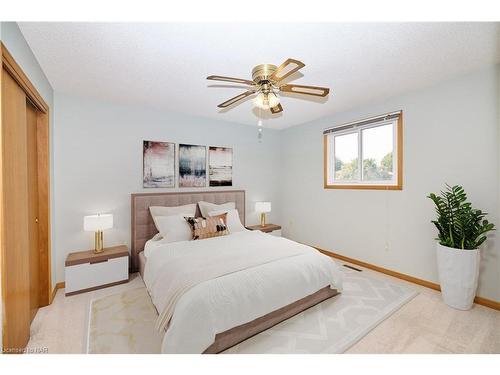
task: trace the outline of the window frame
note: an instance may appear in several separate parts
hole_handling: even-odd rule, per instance
[[[403,113],[401,111],[396,121],[392,120],[388,121],[381,120],[373,123],[360,126],[354,129],[348,129],[330,134],[323,134],[324,164],[324,189],[354,189],[377,190],[403,190]],[[386,181],[362,181],[363,175],[363,166],[362,149],[363,145],[362,134],[363,130],[381,126],[394,122],[393,131],[393,152],[395,156],[393,159],[393,173],[396,175],[394,180],[389,183]],[[347,134],[358,134],[358,166],[360,178],[359,181],[350,181],[329,183],[329,172],[336,173],[331,167],[330,162],[331,160],[334,169],[335,164],[335,159],[334,148],[330,153],[329,139],[331,136],[334,145],[336,136],[346,135]]]

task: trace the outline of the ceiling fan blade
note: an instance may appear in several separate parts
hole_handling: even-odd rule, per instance
[[[280,87],[280,91],[300,94],[316,96],[323,97],[327,96],[329,93],[329,88],[313,86],[295,85],[291,84],[287,84]]]
[[[237,78],[221,76],[213,75],[207,77],[207,80],[223,81],[228,82],[232,82],[236,83],[245,84],[253,86],[255,85],[255,82],[249,80]]]
[[[219,108],[224,108],[228,107],[241,100],[245,98],[250,95],[254,94],[255,92],[256,91],[249,90],[230,99],[218,105]]]
[[[277,68],[277,69],[268,79],[272,81],[278,82],[286,78],[292,74],[296,72],[306,65],[300,61],[293,59],[289,58]]]
[[[271,112],[271,113],[275,114],[279,113],[283,111],[283,109],[280,103],[278,103],[278,105],[274,107],[270,108]]]

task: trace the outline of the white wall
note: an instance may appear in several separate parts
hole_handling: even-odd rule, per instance
[[[430,221],[434,216],[433,203],[425,197],[431,192],[438,192],[445,183],[463,185],[474,205],[490,213],[490,220],[500,227],[499,214],[498,84],[499,66],[375,104],[285,130],[282,134],[282,190],[281,199],[284,234],[290,238],[380,266],[438,283],[434,241],[436,231]],[[323,189],[323,159],[322,130],[329,126],[401,109],[404,113],[404,191],[334,190]],[[500,244],[493,235],[483,253],[478,295],[500,301],[499,259]]]
[[[491,219],[499,225],[500,195],[498,170],[500,159],[499,68],[487,69],[458,79],[293,128],[280,132],[265,130],[264,143],[257,143],[256,128],[139,108],[133,108],[56,94],[54,111],[53,90],[15,23],[3,21],[0,28],[1,39],[52,109],[50,119],[52,134],[52,270],[53,283],[64,280],[64,258],[68,252],[92,247],[92,235],[82,231],[82,215],[109,210],[115,214],[115,228],[104,235],[107,244],[130,243],[130,212],[129,193],[142,191],[142,165],[141,142],[145,139],[234,147],[234,188],[247,189],[248,223],[257,222],[257,216],[253,211],[253,201],[270,199],[274,204],[269,220],[282,224],[286,235],[294,239],[431,281],[437,282],[433,241],[435,230],[429,221],[433,216],[432,202],[425,198],[429,192],[439,190],[445,182],[463,184],[475,205],[490,212]],[[336,124],[398,109],[404,110],[405,150],[404,190],[400,192],[328,190],[322,189],[322,129]],[[479,295],[500,301],[500,244],[494,242],[494,234],[483,254]]]
[[[67,253],[92,247],[93,235],[82,231],[82,216],[97,212],[114,212],[115,228],[104,235],[107,245],[130,242],[130,193],[151,190],[142,188],[142,139],[234,147],[234,187],[247,190],[247,222],[257,222],[257,215],[253,211],[253,201],[270,199],[274,204],[270,220],[283,225],[285,236],[429,281],[438,282],[434,248],[435,229],[430,222],[434,215],[432,202],[426,198],[429,192],[438,192],[445,182],[463,185],[476,206],[489,212],[491,220],[499,225],[499,148],[498,93],[499,71],[496,67],[362,108],[278,132],[265,129],[264,143],[258,144],[256,128],[140,108],[133,108],[56,93],[55,163],[56,231],[54,247],[57,281],[64,281],[63,263]],[[404,191],[356,191],[323,189],[323,168],[322,129],[336,124],[399,109],[404,110]],[[479,296],[499,300],[499,246],[493,235],[483,253]],[[161,189],[160,191],[174,191],[179,189]]]
[[[70,252],[93,248],[93,233],[83,232],[83,216],[100,212],[110,212],[114,214],[114,229],[104,232],[105,245],[130,244],[130,194],[135,192],[188,191],[190,189],[142,189],[142,140],[152,140],[213,146],[233,147],[233,187],[228,189],[246,189],[247,223],[258,223],[258,218],[253,208],[254,201],[267,200],[277,203],[279,199],[279,162],[280,132],[265,129],[262,144],[257,141],[257,127],[222,122],[151,110],[143,108],[123,106],[55,93],[55,137],[54,141],[55,205],[56,235],[53,250],[57,263],[56,267],[57,281],[64,281],[64,262],[66,255]],[[275,204],[268,220],[279,222],[279,205]],[[200,188],[191,190],[219,190],[223,188]]]
[[[16,61],[21,67],[40,94],[50,107],[53,102],[53,90],[37,60],[23,36],[19,28],[15,22],[1,22],[1,34],[2,41]]]

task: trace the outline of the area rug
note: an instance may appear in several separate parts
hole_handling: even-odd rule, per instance
[[[155,328],[155,323],[157,316],[156,310],[145,287],[141,287],[101,298],[91,302],[90,313],[89,332],[87,342],[87,352],[97,354],[137,354],[160,353],[162,337]]]
[[[366,276],[363,272],[354,271],[343,268],[344,276],[344,288],[341,294],[323,302],[225,351],[225,353],[342,353],[358,341],[381,322],[419,293],[382,279],[377,279]],[[91,304],[88,343],[88,353],[160,353],[162,339],[153,326],[157,316],[156,311],[145,288],[139,288],[95,300]]]

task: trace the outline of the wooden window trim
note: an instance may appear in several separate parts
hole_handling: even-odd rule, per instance
[[[328,184],[328,134],[323,135],[323,162],[324,166],[323,170],[324,178],[324,189],[339,189],[362,190],[403,190],[403,113],[402,110],[396,124],[397,130],[397,137],[396,141],[397,147],[397,156],[396,160],[397,176],[397,184],[332,184]]]

